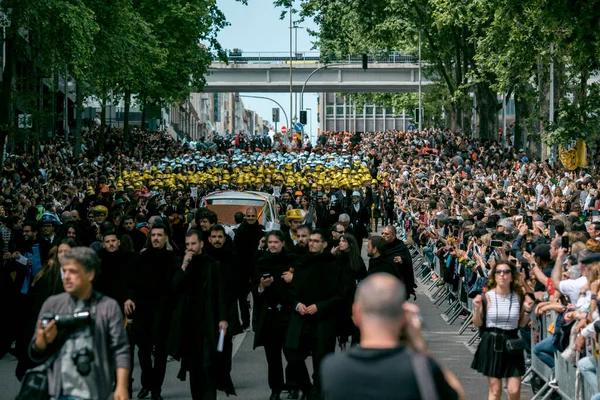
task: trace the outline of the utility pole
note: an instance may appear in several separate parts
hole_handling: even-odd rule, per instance
[[[289,8],[290,33],[289,43],[290,55],[289,61],[290,67],[290,115],[293,111],[293,69],[292,46],[293,35],[292,28],[293,30],[292,18],[292,3]],[[292,129],[292,126],[288,126],[289,133]]]
[[[422,110],[422,83],[421,60],[421,30],[419,30],[418,47],[418,63],[419,61],[418,68],[419,81],[418,90],[418,100],[419,106],[418,104],[419,109],[418,111],[419,115],[418,122],[418,130],[420,134],[422,127],[422,119],[423,115]]]
[[[551,58],[550,69],[550,79],[549,100],[549,124],[552,125],[554,121],[554,74],[553,51],[553,43],[550,46],[550,54]],[[550,157],[553,164],[556,162],[557,155],[556,146],[555,144],[550,150]],[[546,155],[548,154],[542,156],[542,160]]]

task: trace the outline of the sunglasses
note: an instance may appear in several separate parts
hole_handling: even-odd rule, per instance
[[[496,269],[495,274],[500,275],[507,275],[512,274],[512,271],[509,269],[505,269],[503,270],[497,270]]]

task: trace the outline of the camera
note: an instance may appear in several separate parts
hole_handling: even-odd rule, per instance
[[[61,314],[45,313],[43,314],[41,319],[42,323],[42,327],[45,328],[53,319],[58,327],[79,327],[92,324],[93,317],[89,309],[85,309],[77,312]]]
[[[82,310],[63,314],[43,313],[41,320],[42,327],[46,327],[53,319],[55,321],[57,328],[65,328],[76,329],[88,326],[93,330],[94,322],[94,317],[88,308]],[[92,348],[92,344],[88,343],[84,348],[75,349],[71,357],[77,369],[78,373],[82,376],[87,376],[90,374],[95,357]]]

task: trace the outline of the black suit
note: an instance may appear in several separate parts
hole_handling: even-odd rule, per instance
[[[367,209],[367,207],[359,203],[359,207],[358,212],[355,208],[353,203],[347,208],[347,212],[350,218],[350,222],[353,227],[359,248],[360,250],[362,247],[363,239],[366,239],[368,235],[367,228],[369,224],[370,220],[370,210]]]
[[[314,304],[317,308],[317,312],[312,315],[301,315],[298,311],[292,311],[285,347],[289,365],[288,383],[294,387],[300,388],[304,393],[308,393],[311,385],[305,363],[306,358],[312,352],[313,368],[313,383],[310,392],[310,398],[320,399],[320,386],[319,369],[322,358],[335,350],[337,315],[341,309],[344,292],[342,273],[341,267],[327,248],[320,254],[309,254],[296,265],[289,295],[293,310],[301,303],[308,307]]]

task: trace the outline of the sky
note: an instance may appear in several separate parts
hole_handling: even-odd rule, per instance
[[[218,39],[223,48],[228,49],[238,48],[245,52],[289,52],[289,16],[284,20],[280,20],[281,10],[273,5],[272,0],[249,0],[247,6],[235,0],[217,0],[217,4],[224,14],[231,25],[223,29],[218,35]],[[268,100],[247,98],[242,97],[245,107],[254,110],[263,118],[272,121],[272,108],[277,107],[275,103]],[[304,107],[313,110],[308,113],[310,122],[305,129],[306,133],[309,127],[315,137],[318,127],[317,120],[317,93],[304,93]],[[268,97],[274,99],[284,107],[289,119],[293,118],[289,111],[289,93],[242,93],[240,95],[250,95]],[[314,39],[307,33],[306,29],[297,29],[298,52],[306,52],[311,50]],[[316,31],[316,25],[311,21],[305,21],[300,25]],[[278,128],[285,123],[285,118],[280,111],[280,121]],[[300,6],[300,0],[295,0],[296,6]],[[298,119],[300,109],[298,105]],[[298,103],[300,97],[298,93]]]

